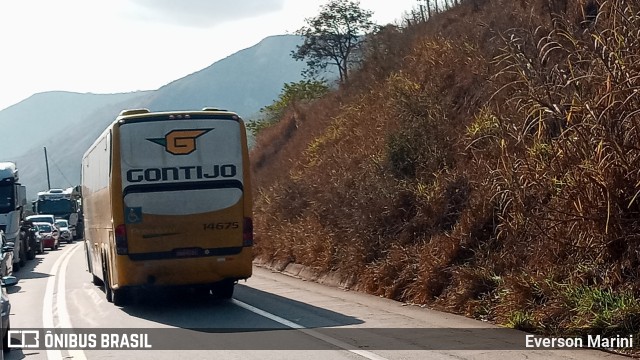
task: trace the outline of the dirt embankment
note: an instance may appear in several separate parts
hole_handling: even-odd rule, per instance
[[[320,273],[344,274],[341,281],[358,289],[406,302],[422,304],[518,328],[565,335],[573,332],[638,333],[640,322],[640,100],[640,4],[626,1],[494,1],[468,1],[425,22],[400,28],[388,27],[372,38],[365,63],[346,86],[313,103],[296,105],[278,124],[262,132],[252,153],[255,199],[256,252],[262,260],[300,264]]]

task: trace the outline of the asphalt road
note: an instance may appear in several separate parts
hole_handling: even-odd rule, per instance
[[[374,360],[419,359],[615,359],[624,357],[601,351],[588,349],[552,350],[526,348],[526,333],[496,328],[486,323],[355,292],[324,286],[260,268],[254,268],[254,276],[236,286],[234,298],[226,301],[197,295],[186,291],[151,291],[140,294],[131,305],[119,307],[107,302],[101,288],[92,284],[86,268],[82,242],[76,242],[38,256],[17,273],[19,284],[7,290],[12,304],[11,325],[14,330],[38,331],[40,347],[26,347],[34,344],[33,333],[13,334],[11,342],[20,345],[4,355],[5,359],[152,359],[156,360],[186,357],[190,359],[370,359]],[[54,346],[45,349],[47,331],[51,332],[48,338]],[[94,350],[103,345],[112,348],[108,350]],[[112,349],[127,346],[140,349]]]

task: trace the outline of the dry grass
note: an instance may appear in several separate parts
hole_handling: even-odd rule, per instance
[[[640,331],[637,300],[640,287],[640,58],[640,4],[618,0],[601,2],[597,18],[584,17],[582,2],[548,2],[495,0],[476,8],[469,1],[424,23],[404,28],[389,28],[371,40],[368,60],[347,86],[311,104],[294,108],[277,125],[262,132],[252,155],[256,192],[256,248],[259,256],[305,264],[321,271],[337,271],[357,277],[356,288],[403,301],[425,304],[514,327],[556,333],[583,326],[602,330],[617,326],[632,333]]]

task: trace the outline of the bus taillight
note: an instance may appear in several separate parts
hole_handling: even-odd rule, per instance
[[[118,255],[127,255],[128,253],[128,246],[126,232],[126,228],[124,224],[119,224],[115,229],[115,235],[116,251]]]
[[[248,217],[243,218],[243,246],[247,247],[253,245],[253,227],[252,218]]]

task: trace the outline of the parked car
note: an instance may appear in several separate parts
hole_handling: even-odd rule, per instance
[[[13,250],[14,250],[13,246],[8,243],[4,233],[1,229],[0,232],[0,239],[1,243],[0,254],[0,277],[9,276],[13,274]]]
[[[69,243],[73,242],[73,236],[68,221],[64,219],[56,219],[54,224],[58,227],[60,234],[60,238],[61,242],[63,240]]]
[[[10,314],[11,306],[5,287],[15,285],[17,282],[17,278],[10,276],[3,276],[0,280],[1,289],[0,292],[0,324],[1,322],[0,330],[1,328],[2,346],[3,352],[7,352],[11,349],[8,346],[8,332],[10,329]]]
[[[47,223],[33,223],[37,228],[40,235],[44,247],[54,250],[58,249],[59,245],[59,237],[60,235],[58,230],[54,225]]]

